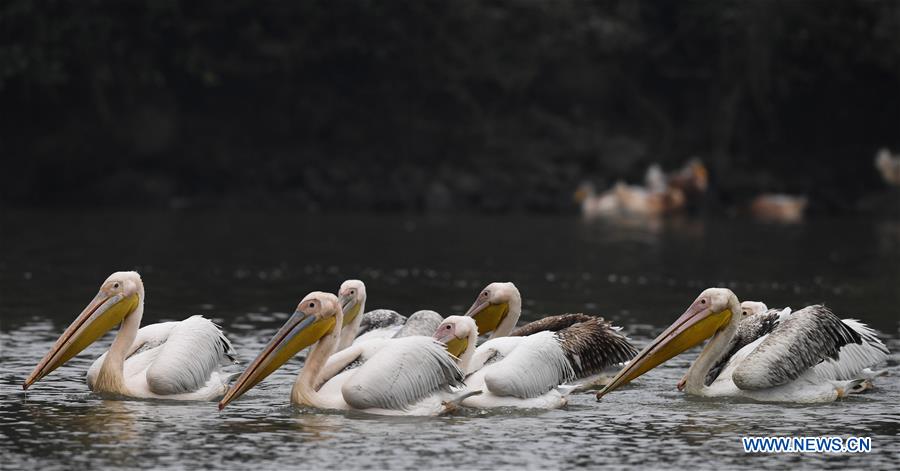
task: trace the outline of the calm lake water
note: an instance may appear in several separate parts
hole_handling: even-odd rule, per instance
[[[900,222],[858,219],[813,221],[793,226],[755,224],[739,219],[606,223],[576,217],[341,215],[199,212],[157,213],[125,212],[7,212],[0,215],[0,458],[4,469],[109,467],[214,469],[326,468],[493,469],[645,466],[675,468],[794,467],[815,469],[894,468],[900,456]],[[826,405],[781,405],[689,398],[674,389],[696,352],[676,358],[598,403],[592,395],[574,395],[566,409],[551,411],[467,411],[447,418],[395,418],[294,409],[289,404],[289,388],[302,363],[295,359],[221,413],[214,404],[103,400],[90,394],[82,378],[88,366],[111,343],[109,335],[23,394],[21,382],[112,271],[140,270],[147,290],[145,323],[180,319],[199,312],[221,323],[243,362],[249,362],[309,290],[335,291],[344,278],[361,278],[368,284],[368,309],[391,308],[405,314],[428,307],[446,315],[463,313],[487,281],[514,281],[524,294],[526,321],[555,313],[581,311],[601,315],[624,327],[640,348],[679,315],[703,288],[716,285],[732,288],[742,300],[763,300],[771,306],[801,306],[822,301],[843,317],[859,317],[881,331],[891,351],[889,372],[871,393]],[[871,436],[874,452],[866,455],[744,455],[740,436],[767,435]]]

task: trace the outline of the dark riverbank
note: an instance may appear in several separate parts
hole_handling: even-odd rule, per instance
[[[809,195],[811,212],[840,213],[895,200],[871,164],[878,147],[900,148],[900,5],[890,1],[822,2],[517,2],[308,2],[293,6],[259,5],[255,2],[89,4],[16,0],[1,6],[0,141],[5,169],[0,174],[0,205],[18,207],[280,207],[297,209],[539,211],[575,211],[570,192],[585,178],[604,186],[620,178],[637,181],[652,161],[672,170],[694,154],[706,161],[712,177],[711,208],[739,207],[756,192],[771,191]]]

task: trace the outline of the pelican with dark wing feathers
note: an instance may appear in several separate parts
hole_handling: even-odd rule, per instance
[[[643,350],[597,395],[598,399],[684,351],[710,339],[679,385],[688,394],[711,397],[742,397],[765,402],[787,402],[808,403],[829,402],[866,389],[873,374],[871,368],[887,359],[888,351],[872,329],[855,320],[839,318],[824,306],[815,305],[793,312],[789,310],[769,310],[761,303],[742,305],[734,293],[725,288],[710,288],[701,293],[684,314]]]
[[[483,390],[483,394],[471,397],[463,401],[463,405],[482,408],[499,407],[556,408],[566,404],[566,395],[572,388],[560,386],[571,381],[589,382],[606,368],[628,361],[636,354],[636,350],[619,330],[602,319],[580,314],[569,314],[545,318],[513,330],[521,312],[521,294],[513,283],[491,283],[480,294],[466,315],[475,320],[479,334],[491,333],[490,339],[478,347],[467,367],[466,385],[471,390]]]
[[[164,322],[139,328],[144,310],[145,289],[138,272],[115,272],[106,279],[96,296],[58,340],[25,381],[23,388],[27,388],[72,358],[118,324],[119,330],[109,350],[96,360],[87,372],[87,384],[93,392],[115,396],[178,400],[214,400],[226,392],[229,375],[220,371],[223,366],[235,363],[231,345],[217,325],[201,316],[193,316],[179,322]]]
[[[305,347],[313,346],[294,384],[291,394],[291,403],[323,409],[351,409],[386,415],[436,415],[446,411],[448,403],[454,403],[463,385],[464,374],[442,344],[429,337],[415,336],[384,341],[380,348],[373,350],[370,357],[357,368],[350,370],[337,388],[323,387],[323,378],[341,371],[348,365],[359,360],[361,354],[370,344],[381,343],[373,341],[351,346],[333,355],[338,343],[343,322],[342,304],[334,294],[313,291],[303,299],[292,316],[270,341],[259,355],[241,375],[219,403],[220,410],[260,382]]]

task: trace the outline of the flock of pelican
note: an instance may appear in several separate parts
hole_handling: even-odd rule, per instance
[[[55,370],[119,324],[119,329],[109,349],[93,363],[85,376],[92,392],[115,397],[218,401],[219,410],[238,399],[300,352],[311,348],[289,394],[292,404],[326,410],[357,410],[384,415],[438,415],[462,407],[484,409],[500,407],[550,409],[565,406],[572,391],[598,389],[597,400],[669,359],[710,339],[676,387],[690,395],[717,397],[743,397],[758,401],[807,403],[828,402],[870,389],[874,378],[883,373],[872,369],[887,359],[888,351],[872,329],[854,319],[841,319],[822,305],[813,305],[800,310],[770,309],[762,302],[741,302],[731,290],[713,287],[702,292],[684,314],[639,353],[619,328],[602,319],[582,314],[559,314],[517,327],[522,307],[521,293],[513,283],[491,283],[481,291],[467,313],[443,318],[434,311],[420,311],[407,318],[388,310],[365,311],[367,292],[362,280],[344,281],[336,294],[318,291],[310,292],[247,368],[235,379],[221,369],[236,362],[231,344],[217,325],[201,316],[140,327],[146,297],[142,281],[137,272],[116,272],[103,283],[95,297],[64,332],[23,383],[25,389]],[[611,379],[604,374],[620,370]],[[479,336],[489,337],[478,345]]]

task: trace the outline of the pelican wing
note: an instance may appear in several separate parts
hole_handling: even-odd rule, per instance
[[[637,355],[638,351],[620,331],[610,323],[601,318],[589,317],[586,321],[580,322],[561,330],[557,334],[560,344],[574,371],[576,380],[601,372],[604,368],[629,361]]]
[[[574,324],[589,321],[595,317],[580,313],[566,314],[552,316],[548,316],[515,329],[510,334],[510,336],[527,336],[538,332],[545,331],[557,332]]]
[[[523,338],[515,348],[505,356],[503,360],[484,367],[484,380],[486,388],[492,393],[499,396],[511,396],[525,399],[540,396],[563,383],[574,378],[574,371],[556,333],[544,331]]]
[[[196,391],[205,386],[212,374],[222,366],[234,362],[231,345],[218,326],[201,316],[192,316],[172,327],[164,344],[158,348],[158,354],[147,370],[146,377],[150,391],[158,395],[169,395],[186,393]]]
[[[794,380],[819,363],[830,360],[839,361],[842,348],[851,344],[862,345],[862,338],[860,334],[842,321],[828,309],[820,305],[813,305],[794,313],[788,319],[781,321],[735,369],[732,379],[738,388],[746,390],[765,389],[785,384]]]
[[[779,325],[781,321],[787,319],[791,313],[790,307],[782,310],[771,309],[763,313],[756,314],[742,319],[735,334],[730,343],[729,349],[714,365],[708,372],[705,381],[706,386],[710,386],[722,372],[731,359],[743,348],[773,331]]]
[[[148,362],[156,358],[156,352],[152,352],[165,343],[171,331],[179,323],[176,321],[146,325],[138,330],[135,339],[126,356],[124,375],[127,377],[142,371],[149,366]],[[87,382],[90,388],[94,384],[103,363],[107,355],[108,350],[95,360],[86,373]]]
[[[486,341],[477,347],[470,362],[468,373],[472,373],[477,371],[490,364],[500,361],[515,349],[518,345],[524,341],[525,337],[499,337]]]
[[[380,338],[374,338],[367,341],[355,343],[345,349],[331,355],[327,360],[322,370],[319,375],[317,388],[326,383],[341,373],[358,368],[363,364],[382,348],[390,343],[390,339]]]
[[[463,386],[463,374],[443,345],[428,337],[406,337],[392,340],[359,367],[354,375],[345,382],[341,390],[346,403],[355,409],[369,409],[374,408],[400,410],[406,409],[420,400],[438,391]]]
[[[864,324],[854,319],[843,319],[842,322],[860,335],[862,342],[858,344],[853,343],[845,345],[840,349],[838,360],[830,358],[816,365],[813,370],[819,377],[834,380],[849,380],[858,379],[862,370],[876,365],[886,360],[889,354],[889,350],[879,338],[873,330]]]

